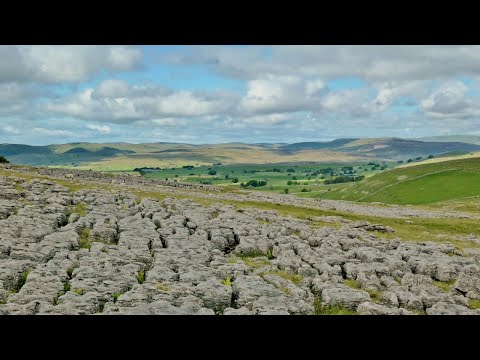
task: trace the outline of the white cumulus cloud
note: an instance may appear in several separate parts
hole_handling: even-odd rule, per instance
[[[131,70],[141,66],[142,58],[142,51],[136,46],[78,45],[37,45],[5,46],[1,45],[0,50],[0,82],[23,81],[30,81],[44,83],[76,82],[85,80],[103,70],[112,71],[122,71]]]
[[[76,135],[72,132],[67,130],[55,129],[40,128],[36,127],[38,128],[33,128],[33,133],[39,135],[50,136],[54,137],[63,136],[72,136]]]
[[[88,129],[96,131],[103,134],[107,134],[111,133],[111,127],[104,125],[92,124],[88,124],[87,127]]]

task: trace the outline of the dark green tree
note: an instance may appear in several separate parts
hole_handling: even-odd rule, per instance
[[[10,163],[8,159],[3,156],[0,155],[0,163],[2,164],[6,164]]]

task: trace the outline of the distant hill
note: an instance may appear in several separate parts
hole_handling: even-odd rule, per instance
[[[443,154],[449,152],[457,152],[480,151],[480,145],[469,144],[458,142],[431,142],[410,140],[404,139],[394,138],[363,146],[361,146],[355,150],[360,151],[367,151],[378,156],[382,156],[394,159],[404,159],[407,157],[413,157]]]
[[[48,146],[34,146],[18,144],[0,144],[0,154],[6,156],[16,155],[21,154],[48,154],[52,152]]]
[[[122,154],[132,154],[136,152],[134,151],[128,150],[124,150],[111,147],[104,147],[98,150],[91,150],[81,147],[77,147],[79,148],[73,148],[64,152],[63,154],[79,154],[93,156],[112,156]]]
[[[463,152],[480,151],[480,145],[470,144],[458,142],[430,142],[396,138],[373,138],[371,139],[339,139],[328,142],[309,142],[295,143],[280,147],[279,151],[290,153],[305,150],[332,150],[377,157],[388,158],[394,160],[406,160],[407,158],[432,155],[437,155],[449,152]]]
[[[195,145],[189,144],[160,142],[156,143],[134,144],[120,142],[116,143],[75,143],[44,146],[33,146],[17,144],[0,144],[0,155],[6,156],[12,163],[39,166],[55,166],[89,168],[100,170],[129,170],[139,167],[167,167],[187,165],[205,165],[217,163],[228,164],[253,164],[307,162],[326,163],[336,162],[349,163],[361,163],[373,161],[394,161],[420,157],[426,158],[430,155],[439,156],[443,154],[464,154],[480,151],[480,145],[462,142],[419,141],[420,140],[393,138],[344,138],[325,142],[302,142],[290,144],[277,143],[273,144],[263,143],[259,144],[233,143]]]
[[[340,147],[358,139],[337,139],[329,142],[303,142],[290,144],[282,146],[278,149],[281,151],[289,151],[310,150],[327,149],[327,148],[331,149],[335,149]]]
[[[416,139],[416,140],[433,142],[459,142],[480,145],[480,136],[468,135],[454,135],[450,136],[442,136],[424,137]]]

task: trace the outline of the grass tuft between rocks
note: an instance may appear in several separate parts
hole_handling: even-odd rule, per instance
[[[468,307],[473,310],[480,309],[480,300],[477,300],[469,299],[468,303]]]
[[[91,246],[92,246],[92,242],[90,238],[90,230],[89,228],[85,228],[80,232],[80,236],[79,247],[81,248],[85,248],[90,250]]]
[[[140,270],[137,275],[136,277],[138,282],[138,283],[143,284],[145,281],[145,270]]]
[[[435,286],[446,292],[449,292],[452,288],[456,281],[456,279],[453,279],[447,282],[441,281],[434,281],[433,284]]]
[[[320,298],[316,297],[314,300],[314,314],[317,315],[357,315],[356,311],[347,308],[340,305],[335,305],[331,306],[323,305]]]

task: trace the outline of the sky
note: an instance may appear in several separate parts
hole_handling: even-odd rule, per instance
[[[480,95],[480,46],[434,45],[326,46],[118,46],[28,46],[17,46],[0,46],[0,143],[16,143],[36,145],[75,142],[179,142],[197,144],[234,142],[257,143],[288,143],[304,141],[324,141],[348,137],[414,137],[463,134],[479,135]]]

